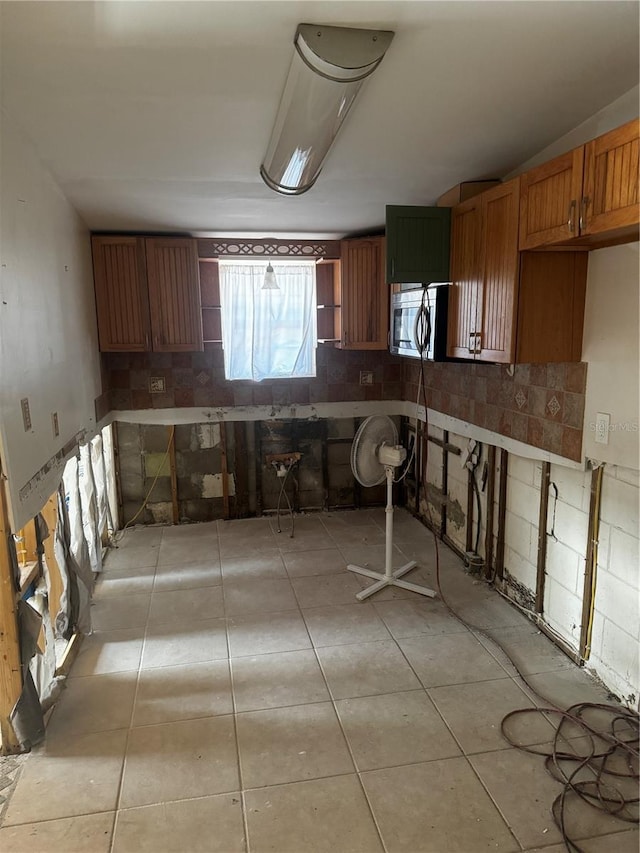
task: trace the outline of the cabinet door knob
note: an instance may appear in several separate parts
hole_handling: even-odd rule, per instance
[[[575,220],[576,200],[572,199],[569,205],[567,226],[570,233],[574,233],[575,229]]]

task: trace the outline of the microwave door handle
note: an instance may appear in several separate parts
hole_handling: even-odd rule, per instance
[[[425,321],[424,338],[423,347],[424,351],[429,352],[430,348],[432,327],[431,320],[431,310],[429,306],[424,309],[425,317]]]
[[[423,308],[421,305],[416,312],[413,331],[413,336],[414,344],[419,354],[423,353],[421,347],[422,346],[420,337],[421,331],[421,325]]]
[[[414,327],[414,339],[417,350],[421,356],[429,350],[431,334],[431,313],[429,307],[421,306],[416,315],[416,319]]]

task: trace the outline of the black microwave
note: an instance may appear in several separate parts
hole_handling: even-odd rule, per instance
[[[450,284],[439,284],[404,291],[392,294],[391,307],[390,352],[398,355],[434,361],[446,361],[447,331],[447,317],[449,290]]]

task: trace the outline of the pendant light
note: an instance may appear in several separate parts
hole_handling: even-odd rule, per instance
[[[261,290],[280,290],[276,277],[275,272],[272,265],[270,261],[269,262],[265,272],[264,280]]]

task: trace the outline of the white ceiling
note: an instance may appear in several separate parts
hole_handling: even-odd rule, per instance
[[[638,83],[638,2],[417,2],[247,2],[2,2],[2,102],[5,110],[34,142],[41,158],[92,230],[180,231],[239,235],[341,235],[382,227],[385,204],[428,204],[458,181],[504,175]],[[394,29],[396,36],[383,62],[364,87],[331,152],[315,187],[301,197],[281,197],[266,188],[258,174],[290,62],[296,25],[302,22]]]

